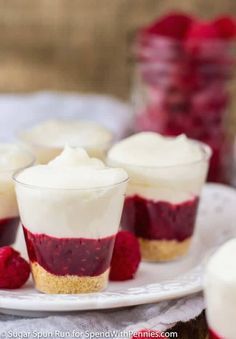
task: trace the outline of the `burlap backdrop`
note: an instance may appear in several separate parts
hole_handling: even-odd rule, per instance
[[[157,16],[169,10],[180,9],[207,17],[223,12],[236,13],[236,0],[117,0],[0,0],[0,92],[28,91],[44,89],[73,90],[108,93],[124,98],[128,98],[131,74],[132,63],[129,57],[129,45],[136,28],[148,22]]]

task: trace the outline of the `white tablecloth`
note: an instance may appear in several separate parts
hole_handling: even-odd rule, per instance
[[[121,310],[114,310],[86,312],[79,312],[67,315],[55,315],[44,318],[23,318],[4,315],[0,315],[0,338],[14,337],[19,338],[35,338],[44,332],[44,337],[49,338],[77,338],[85,339],[86,338],[95,338],[95,335],[100,335],[100,338],[121,338],[129,339],[128,334],[146,328],[151,328],[163,331],[172,327],[179,321],[186,322],[194,318],[200,314],[204,307],[202,296],[199,294],[191,297],[180,299],[176,301],[163,302],[156,304],[145,305]],[[107,336],[102,336],[104,332]]]

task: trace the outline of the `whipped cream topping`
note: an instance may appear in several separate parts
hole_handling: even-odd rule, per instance
[[[220,337],[230,339],[236,339],[236,333],[235,311],[236,299],[236,271],[235,267],[236,247],[236,238],[229,241],[217,250],[215,254],[210,259],[206,267],[205,278],[205,286],[204,290],[206,299],[208,324],[210,328]]]
[[[9,170],[9,171],[16,170],[23,167],[30,165],[33,161],[33,156],[25,150],[21,149],[18,145],[12,144],[0,144],[0,171],[4,171]]]
[[[181,135],[175,138],[165,137],[153,132],[144,132],[132,136],[123,140],[112,147],[108,153],[107,161],[109,165],[122,167],[128,172],[130,179],[127,194],[130,196],[137,194],[145,198],[157,201],[161,200],[176,203],[182,202],[192,198],[197,195],[199,195],[207,174],[210,151],[206,145],[205,149],[201,144],[189,139],[185,135]]]
[[[34,233],[39,233],[57,237],[84,238],[99,238],[117,234],[123,205],[127,179],[127,174],[123,169],[117,168],[109,168],[104,165],[102,161],[89,157],[85,150],[77,148],[66,147],[60,156],[59,156],[47,165],[39,165],[24,170],[16,176],[16,190],[22,223],[28,229]]]
[[[115,184],[127,179],[127,174],[122,168],[112,168],[106,167],[102,161],[95,158],[90,158],[85,150],[81,148],[73,148],[66,146],[62,153],[57,157],[46,165],[39,165],[23,170],[17,177],[17,181],[26,184],[41,187],[55,188],[74,189],[93,188],[107,186]]]
[[[199,146],[199,145],[189,140],[185,135],[181,135],[175,138],[168,137],[164,137],[156,133],[150,132],[141,132],[143,133],[136,134],[128,138],[123,140],[112,147],[108,154],[109,159],[131,165],[142,166],[146,167],[151,166],[171,166],[191,163],[202,160],[203,154]]]
[[[87,148],[99,145],[101,147],[110,143],[112,138],[112,134],[109,130],[97,123],[93,122],[78,120],[67,120],[63,119],[59,120],[55,119],[51,120],[45,121],[39,124],[24,132],[20,135],[22,140],[37,145],[41,145],[49,147],[63,148],[65,144],[69,144],[75,147],[83,147]]]
[[[17,170],[23,168],[32,164],[34,160],[33,155],[26,150],[22,148],[15,144],[6,144],[2,143],[4,144],[0,144],[0,198],[1,196],[0,205],[0,219],[18,216],[18,210],[14,188],[14,184],[12,178],[13,173]]]

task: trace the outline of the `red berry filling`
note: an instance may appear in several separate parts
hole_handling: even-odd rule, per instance
[[[153,240],[173,240],[182,241],[192,236],[194,228],[199,199],[196,197],[190,200],[178,204],[174,204],[163,201],[155,201],[146,199],[137,195],[126,198],[122,218],[122,227],[134,233],[138,237]]]
[[[27,261],[21,257],[19,253],[10,247],[2,247],[0,250],[0,288],[9,289],[13,289],[20,288],[28,280],[30,273],[30,267]]]
[[[140,250],[139,243],[137,239],[131,232],[125,231],[120,231],[116,237],[113,255],[112,258],[110,274],[109,279],[115,281],[122,281],[134,278],[135,274],[136,273],[141,260],[141,255]]]
[[[10,218],[0,219],[0,247],[3,246],[7,246],[12,244],[15,242],[16,234],[19,223],[19,217],[14,217]]]
[[[98,239],[70,238],[58,238],[42,234],[33,234],[25,227],[23,227],[29,256],[31,262],[36,262],[47,271],[55,275],[59,275],[63,276],[67,275],[88,276],[98,276],[105,272],[110,266],[111,259],[115,240],[115,236]]]

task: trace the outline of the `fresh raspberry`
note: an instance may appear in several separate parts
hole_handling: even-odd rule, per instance
[[[155,35],[164,36],[180,40],[184,38],[189,28],[193,21],[193,19],[189,16],[185,14],[181,13],[176,13],[174,12],[157,20],[144,30],[144,33],[155,34]]]
[[[206,22],[198,21],[193,24],[190,29],[187,35],[185,43],[186,48],[187,52],[191,54],[196,59],[200,58],[200,59],[204,58],[209,59],[217,59],[219,56],[219,51],[217,47],[211,48],[208,47],[210,40],[211,44],[214,40],[216,44],[220,39],[220,32],[217,26],[212,22]],[[221,44],[220,47],[222,50]]]
[[[137,270],[141,260],[141,255],[140,250],[139,243],[137,239],[131,232],[125,231],[120,231],[116,237],[113,255],[111,264],[110,277],[109,275],[110,280],[117,281],[121,281],[128,280],[133,278]]]
[[[220,38],[220,33],[218,28],[214,23],[210,22],[195,22],[191,27],[188,33],[187,38],[189,39],[200,40],[211,39],[215,39]]]
[[[214,24],[217,28],[220,33],[220,38],[229,40],[232,39],[236,38],[236,19],[229,16],[221,16],[214,21]]]
[[[30,267],[27,261],[20,256],[19,252],[16,251],[12,248],[7,246],[0,248],[0,288],[10,289],[14,289],[19,288],[28,280],[30,273]]]
[[[145,329],[141,330],[134,334],[131,339],[135,339],[148,338],[161,338],[161,333],[158,331],[156,330]]]

